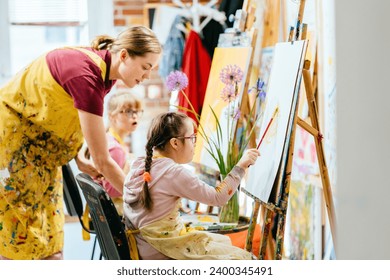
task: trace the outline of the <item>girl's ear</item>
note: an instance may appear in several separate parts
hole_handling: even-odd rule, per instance
[[[170,144],[173,149],[177,150],[178,148],[178,139],[176,138],[171,138],[169,141]]]

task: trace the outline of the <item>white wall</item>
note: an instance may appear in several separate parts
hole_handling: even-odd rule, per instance
[[[337,141],[338,168],[337,197],[337,212],[338,232],[337,249],[336,253],[338,259],[390,259],[390,115],[390,1],[380,0],[357,0],[353,1],[337,0],[335,4],[336,10],[336,44],[337,66]]]
[[[10,76],[10,55],[9,42],[10,40],[9,33],[8,6],[8,0],[0,0],[0,54],[1,52],[0,59],[0,87]]]

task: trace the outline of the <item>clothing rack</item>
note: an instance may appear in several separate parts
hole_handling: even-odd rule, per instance
[[[219,11],[213,7],[218,1],[216,0],[210,0],[208,3],[204,4],[199,3],[199,0],[193,0],[191,4],[185,4],[180,0],[173,0],[172,3],[177,6],[182,8],[182,16],[192,20],[192,28],[195,32],[200,33],[205,26],[206,26],[209,21],[213,19],[223,25],[225,25],[226,20],[226,16],[224,12]],[[205,19],[201,20],[202,17],[206,17]]]

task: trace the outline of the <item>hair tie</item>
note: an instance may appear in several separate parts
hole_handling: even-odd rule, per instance
[[[105,40],[104,42],[103,42],[98,45],[98,49],[101,50],[106,47],[107,43]]]
[[[144,182],[150,183],[151,179],[151,176],[149,172],[144,172],[143,175]]]

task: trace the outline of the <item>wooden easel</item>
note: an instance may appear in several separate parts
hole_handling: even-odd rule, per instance
[[[261,42],[261,49],[275,45],[278,41],[279,31],[279,26],[281,6],[280,1],[266,0],[266,8],[264,12],[263,27],[263,34]],[[255,229],[257,225],[257,220],[259,215],[261,202],[252,196],[247,194],[254,199],[252,206],[252,213],[250,218],[250,222],[247,235],[245,248],[247,251],[251,251],[252,247]],[[269,236],[262,240],[267,244],[267,250],[263,255],[270,256],[274,250],[274,246],[273,239]],[[244,2],[244,6],[249,10],[251,10],[250,0]],[[251,148],[256,147],[257,144],[255,139],[249,143]],[[264,221],[264,207],[260,214],[260,219]]]
[[[251,219],[246,242],[246,250],[251,251],[254,230],[257,220],[260,205],[265,206],[265,216],[263,224],[261,245],[259,255],[259,259],[264,259],[269,239],[269,234],[274,216],[277,213],[277,222],[276,245],[274,259],[281,260],[283,255],[283,248],[284,234],[292,169],[296,127],[298,125],[314,136],[315,143],[325,201],[327,211],[333,240],[336,245],[336,223],[333,200],[328,172],[325,159],[322,141],[323,138],[319,128],[317,108],[316,102],[313,91],[313,86],[316,86],[316,81],[312,80],[310,72],[310,61],[305,60],[304,66],[302,72],[309,111],[311,125],[298,117],[298,110],[299,90],[296,93],[294,104],[295,106],[291,113],[292,120],[290,128],[287,130],[292,133],[286,138],[285,147],[289,148],[284,150],[282,156],[281,164],[279,168],[279,175],[276,180],[274,186],[276,193],[276,198],[274,202],[264,202],[248,193],[245,193],[254,199],[254,206],[252,212]],[[293,43],[294,39],[306,39],[306,25],[303,24],[302,33],[300,29],[302,21],[305,1],[301,0],[296,29],[294,34],[293,29],[290,30],[289,40]]]

